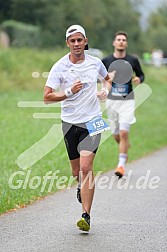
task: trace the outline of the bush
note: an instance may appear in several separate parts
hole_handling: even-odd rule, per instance
[[[15,21],[13,20],[7,20],[9,21],[4,21],[1,25],[1,30],[6,32],[9,35],[12,47],[39,47],[41,44],[41,32],[39,27],[38,26],[28,25],[24,23]]]

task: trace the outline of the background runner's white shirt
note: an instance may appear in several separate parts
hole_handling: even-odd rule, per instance
[[[83,84],[83,88],[77,93],[61,102],[61,119],[66,122],[73,124],[82,123],[86,122],[90,120],[94,117],[102,114],[101,111],[99,100],[97,97],[97,79],[104,79],[107,75],[107,71],[100,59],[89,55],[85,54],[85,59],[82,63],[74,64],[69,60],[69,54],[67,54],[57,62],[53,66],[49,74],[47,79],[46,86],[47,86],[55,90],[59,88],[63,92],[66,88],[70,88],[78,78]]]

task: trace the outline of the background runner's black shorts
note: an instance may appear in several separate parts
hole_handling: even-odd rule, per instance
[[[100,142],[101,136],[101,134],[90,136],[85,124],[83,123],[75,125],[70,124],[63,121],[62,123],[62,127],[64,138],[65,143],[69,158],[71,160],[75,159],[80,157],[80,151],[83,150],[89,151],[95,153],[96,153],[97,150]]]

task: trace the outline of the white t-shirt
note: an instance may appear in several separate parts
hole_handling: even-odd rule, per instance
[[[96,116],[101,115],[101,110],[99,100],[97,97],[97,79],[104,79],[107,75],[107,71],[105,67],[99,58],[93,57],[89,55],[85,54],[85,59],[82,63],[74,64],[69,60],[69,54],[67,54],[57,62],[52,67],[47,79],[46,86],[50,87],[55,90],[59,88],[62,91],[72,86],[74,82],[78,79],[83,83],[83,88],[77,93],[61,102],[61,119],[66,122],[73,124],[82,123],[86,122],[90,120]]]

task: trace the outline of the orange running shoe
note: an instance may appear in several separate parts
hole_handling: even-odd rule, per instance
[[[119,167],[117,167],[115,171],[115,175],[119,177],[120,179],[124,174],[124,172],[125,170],[123,166]]]

